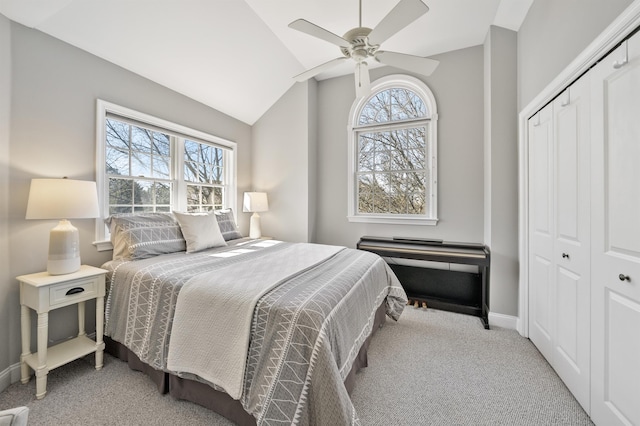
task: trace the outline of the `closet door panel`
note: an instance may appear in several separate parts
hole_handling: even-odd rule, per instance
[[[612,412],[619,419],[630,424],[638,424],[637,421],[640,417],[640,405],[638,401],[640,394],[640,369],[636,368],[629,370],[629,366],[637,365],[640,360],[640,338],[630,338],[629,324],[640,324],[640,304],[622,295],[606,290],[606,310],[609,314],[605,316],[605,339],[606,343],[605,364],[604,400],[608,410]],[[639,330],[632,331],[637,335]]]
[[[606,245],[612,255],[629,256],[636,260],[640,259],[640,163],[640,126],[637,122],[640,118],[640,62],[628,65],[624,70],[606,81],[606,137],[604,141],[605,163],[605,195]]]
[[[640,424],[640,321],[640,173],[638,169],[640,161],[640,38],[637,34],[594,68],[593,139],[592,183],[594,187],[592,209],[592,275],[593,285],[592,308],[592,375],[593,379],[592,402],[592,417],[596,424],[616,425]]]
[[[529,181],[530,231],[529,239],[530,243],[530,253],[529,257],[530,271],[529,281],[530,285],[530,318],[529,337],[546,359],[551,360],[553,353],[553,339],[555,324],[555,296],[553,261],[553,138],[552,117],[552,105],[548,105],[529,121],[529,165],[530,177]]]
[[[556,303],[555,316],[556,320],[553,367],[586,411],[590,412],[590,260],[590,193],[589,189],[590,157],[590,79],[588,73],[567,89],[553,103],[554,118],[555,182],[555,216],[554,253],[556,290],[554,296]]]

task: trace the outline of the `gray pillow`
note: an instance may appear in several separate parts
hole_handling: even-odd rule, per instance
[[[121,214],[111,216],[104,221],[111,230],[111,240],[113,247],[113,259],[127,259],[132,260],[143,259],[163,254],[177,252],[186,250],[186,242],[183,236],[179,225],[170,213],[135,213],[133,214]]]
[[[225,241],[241,238],[243,237],[238,230],[235,221],[233,214],[232,209],[227,209],[223,210],[216,210],[215,213],[218,224],[223,237]]]

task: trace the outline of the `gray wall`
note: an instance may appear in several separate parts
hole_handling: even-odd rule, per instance
[[[6,348],[5,342],[9,342],[9,364],[18,362],[20,352],[17,275],[41,271],[46,268],[49,231],[56,221],[28,221],[24,219],[30,180],[37,177],[68,177],[87,180],[95,180],[96,98],[102,99],[218,136],[238,143],[238,209],[241,205],[241,194],[251,186],[251,127],[175,92],[42,33],[11,22],[10,27],[12,104],[11,102],[8,178],[11,190],[8,195],[4,192],[0,205],[9,207],[0,212],[4,229],[12,229],[9,238],[10,255],[0,257],[9,259],[8,267],[0,269],[0,301],[14,308],[8,322],[2,321],[0,328],[1,347]],[[94,239],[94,220],[73,220],[81,235],[81,254],[83,263],[98,266],[111,257],[111,252],[97,252],[92,243]],[[72,307],[51,312],[50,319],[50,339],[57,340],[70,336],[76,328],[76,316]],[[2,75],[6,75],[6,37],[1,37]],[[240,230],[246,234],[248,219],[239,213]],[[0,373],[8,367],[6,357],[0,354]],[[2,20],[0,30],[6,33],[6,20]],[[0,119],[5,129],[6,114],[2,112]],[[6,84],[3,76],[0,88],[5,89]],[[93,326],[93,321],[88,321],[88,329]],[[0,149],[7,149],[4,140]]]
[[[500,27],[491,26],[484,44],[484,95],[485,99],[484,120],[485,143],[484,148],[485,183],[484,204],[484,233],[485,243],[491,248],[491,266],[490,305],[491,311],[513,316],[517,316],[518,290],[518,198],[517,107],[517,63],[516,59],[517,45],[517,33]]]
[[[317,85],[315,79],[302,83],[297,83],[279,99],[277,103],[254,124],[252,136],[252,155],[254,159],[252,167],[253,189],[267,192],[270,210],[261,214],[262,234],[286,241],[303,242],[311,241],[314,227],[315,205],[315,109]],[[244,214],[249,217],[249,213]]]
[[[9,373],[3,374],[4,369],[12,363],[12,353],[10,345],[5,344],[14,340],[13,336],[17,334],[15,330],[16,325],[15,318],[18,311],[16,300],[16,284],[8,275],[10,260],[9,241],[8,207],[9,191],[9,149],[11,86],[10,21],[0,14],[0,343],[0,384],[0,391],[6,387],[10,381]]]
[[[434,56],[441,62],[438,68],[430,77],[414,76],[423,80],[433,92],[438,106],[438,215],[440,220],[437,226],[393,225],[358,223],[350,223],[347,219],[347,162],[348,148],[347,129],[349,112],[355,99],[355,89],[352,75],[320,81],[318,88],[318,159],[317,242],[355,247],[360,237],[366,235],[431,237],[454,241],[483,242],[483,52],[482,45]],[[386,67],[371,70],[371,80],[400,71]]]
[[[634,1],[630,0],[535,0],[530,9],[518,33],[519,109],[523,108],[537,95],[576,57],[618,16]]]

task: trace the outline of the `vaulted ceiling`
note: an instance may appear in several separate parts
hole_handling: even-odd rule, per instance
[[[341,36],[350,29],[359,26],[359,1],[353,0],[46,0],[1,0],[0,13],[12,20],[50,35],[163,85],[251,125],[279,99],[294,83],[293,76],[341,55],[338,47],[289,28],[287,24],[301,17]],[[384,43],[384,50],[426,56],[482,44],[491,24],[517,31],[533,0],[423,0],[430,10]],[[373,28],[397,4],[398,0],[362,0],[362,26]],[[320,80],[353,72],[353,64],[348,63],[316,76]]]

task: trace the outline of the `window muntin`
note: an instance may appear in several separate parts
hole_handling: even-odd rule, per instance
[[[103,101],[98,99],[97,118],[96,180],[98,185],[98,195],[103,217],[118,213],[188,211],[207,211],[235,206],[236,195],[235,160],[236,144],[214,136]],[[96,244],[99,250],[111,249],[108,230],[101,221],[96,221]]]
[[[373,83],[371,97],[357,100],[352,108],[350,139],[350,159],[349,220],[359,222],[402,223],[436,223],[437,202],[436,179],[436,125],[437,117],[433,95],[422,81],[406,76],[390,76]]]

